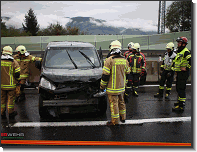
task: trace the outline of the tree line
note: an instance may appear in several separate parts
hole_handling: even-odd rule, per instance
[[[41,29],[37,21],[36,15],[35,14],[32,8],[30,8],[28,12],[25,16],[24,25],[22,22],[22,29],[16,29],[15,27],[11,27],[7,28],[5,24],[6,23],[2,21],[2,17],[1,20],[1,37],[23,36],[44,36],[65,35],[83,35],[88,34],[88,32],[80,31],[81,30],[77,27],[69,27],[71,26],[66,27],[62,26],[59,22],[55,23],[56,24],[51,23],[45,28]],[[166,11],[165,22],[166,27],[172,32],[187,31],[191,30],[191,23],[192,25],[191,17],[191,13],[192,1],[174,1],[167,9]]]

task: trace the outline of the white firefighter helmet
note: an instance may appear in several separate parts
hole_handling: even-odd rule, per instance
[[[174,44],[175,43],[171,42],[166,45],[166,49],[169,49],[174,50]]]
[[[135,43],[131,42],[128,44],[128,48],[132,48],[132,47],[134,44]]]
[[[20,54],[25,54],[27,52],[25,46],[21,45],[19,45],[16,49],[17,53],[19,50]]]
[[[139,43],[135,43],[132,48],[133,49],[137,51],[138,52],[140,52],[140,44]]]
[[[13,52],[13,50],[10,46],[7,46],[3,47],[2,55],[3,54],[7,54],[12,56]]]

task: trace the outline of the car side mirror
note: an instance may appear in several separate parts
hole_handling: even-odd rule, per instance
[[[41,69],[41,61],[35,61],[35,67],[39,69],[40,71]]]

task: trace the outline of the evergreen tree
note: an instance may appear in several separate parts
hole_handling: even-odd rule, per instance
[[[167,8],[166,19],[166,27],[172,32],[184,31],[188,31],[191,30],[191,10],[192,2],[190,1],[175,1]]]
[[[22,23],[23,28],[25,31],[26,32],[30,32],[32,36],[36,36],[39,30],[39,26],[37,20],[37,19],[32,8],[30,8],[28,12],[28,15],[25,15],[25,21],[24,19],[25,25]]]

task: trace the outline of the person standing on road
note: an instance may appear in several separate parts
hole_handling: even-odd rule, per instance
[[[142,69],[145,69],[144,65],[144,61],[143,57],[140,53],[139,51],[140,49],[140,45],[139,43],[135,43],[132,48],[133,50],[131,51],[133,52],[128,55],[127,59],[131,68],[131,72],[129,76],[128,85],[126,86],[131,87],[132,85],[132,91],[134,96],[138,96],[137,89],[139,85],[139,80],[140,74],[142,71]]]
[[[111,113],[111,121],[107,122],[107,126],[119,125],[119,120],[124,123],[126,118],[126,106],[124,100],[124,94],[125,90],[126,80],[130,71],[129,64],[127,60],[120,54],[121,52],[121,44],[117,39],[110,44],[110,52],[111,56],[107,58],[104,64],[102,76],[100,84],[100,89],[103,91],[106,87],[106,92],[108,95],[109,102]]]
[[[16,83],[18,81],[20,81],[20,67],[17,61],[12,57],[13,51],[13,49],[9,46],[5,46],[3,49],[1,57],[1,118],[4,119],[6,118],[6,103],[9,116],[9,118],[13,118],[18,114],[16,113],[18,112],[14,111],[15,97],[15,93]]]
[[[174,103],[175,108],[172,108],[172,111],[179,112],[183,112],[185,107],[186,93],[186,83],[189,76],[189,71],[191,67],[191,55],[190,51],[186,48],[186,46],[188,43],[188,39],[185,37],[178,37],[176,41],[177,41],[177,46],[178,50],[177,51],[177,55],[174,62],[174,70],[176,73],[177,74],[176,79],[176,90],[178,94],[178,102]]]
[[[163,62],[160,68],[161,68],[161,77],[159,89],[159,93],[155,94],[154,97],[163,98],[164,85],[165,83],[166,82],[166,92],[165,99],[169,99],[169,95],[171,90],[173,79],[174,81],[174,72],[172,68],[173,62],[176,56],[176,53],[173,52],[174,48],[174,46],[173,42],[171,42],[166,45],[167,53],[166,51],[165,55],[163,59]],[[167,83],[166,81],[167,80]]]
[[[124,57],[127,58],[127,57],[131,52],[132,54],[132,47],[134,44],[135,43],[131,42],[128,44],[128,48],[129,50],[124,53]]]
[[[146,81],[146,74],[147,76],[146,67],[146,60],[145,56],[141,51],[141,49],[139,50],[141,55],[143,56],[144,62],[144,68],[142,68],[142,72],[140,74],[140,85],[144,85]]]
[[[16,49],[16,51],[19,53],[13,56],[15,60],[19,63],[21,70],[21,85],[17,87],[16,91],[17,100],[23,101],[24,99],[25,101],[25,95],[24,90],[25,84],[29,76],[29,66],[31,62],[40,61],[42,61],[42,58],[36,57],[33,56],[29,54],[26,50],[25,46],[21,45],[19,45]],[[21,91],[17,91],[17,90],[19,90]]]

